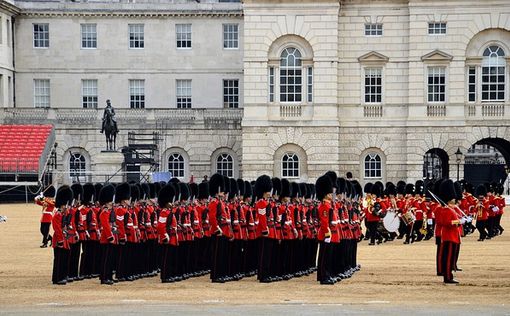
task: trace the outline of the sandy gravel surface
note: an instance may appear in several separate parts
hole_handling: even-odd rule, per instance
[[[510,310],[510,208],[503,218],[503,227],[508,228],[502,236],[483,242],[477,242],[478,234],[470,235],[463,240],[459,265],[464,270],[455,276],[462,284],[455,286],[445,286],[439,277],[435,276],[435,246],[432,240],[404,246],[401,240],[369,248],[366,241],[360,244],[358,255],[362,270],[349,279],[332,286],[320,286],[315,280],[316,275],[270,284],[259,284],[254,277],[225,284],[212,284],[206,276],[172,284],[161,284],[158,278],[150,278],[108,286],[101,286],[98,280],[86,280],[62,286],[51,285],[52,248],[41,249],[39,227],[40,208],[36,205],[16,204],[0,205],[0,215],[8,216],[8,221],[0,225],[0,312],[46,312],[48,308],[71,307],[110,308],[112,313],[123,306],[135,309],[153,306],[185,306],[195,304],[216,308],[229,305],[248,306],[261,304],[278,307],[282,304],[292,306],[322,306],[317,304],[343,304],[337,306],[381,306],[380,312],[390,312],[404,306],[415,312],[438,309],[447,311],[458,306],[459,310],[470,311],[476,314],[481,304],[499,314]]]

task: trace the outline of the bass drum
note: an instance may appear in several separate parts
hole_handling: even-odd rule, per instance
[[[397,232],[399,228],[400,224],[400,220],[396,212],[394,211],[388,211],[386,215],[383,219],[383,224],[386,230],[391,233]]]

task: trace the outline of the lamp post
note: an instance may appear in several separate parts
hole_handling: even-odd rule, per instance
[[[456,152],[455,151],[457,166],[457,181],[459,181],[459,177],[460,163],[462,159],[463,153],[461,152],[459,146]]]

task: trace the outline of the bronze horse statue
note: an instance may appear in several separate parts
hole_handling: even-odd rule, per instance
[[[104,129],[106,140],[106,150],[109,151],[115,151],[116,149],[116,136],[118,132],[118,130],[112,115],[108,112],[107,114],[104,121]]]

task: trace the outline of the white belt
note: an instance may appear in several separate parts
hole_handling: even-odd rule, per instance
[[[258,209],[258,213],[261,215],[265,215],[266,213],[266,209]]]
[[[161,223],[166,223],[167,222],[167,218],[165,217],[160,217],[158,221]]]
[[[191,224],[183,224],[183,227],[191,227]]]
[[[232,222],[236,225],[240,223],[239,222],[238,220],[234,220],[234,222]]]
[[[54,213],[50,212],[43,212],[43,214],[48,214],[52,215]]]
[[[116,216],[116,218],[118,221],[122,221],[124,218],[124,216]]]

